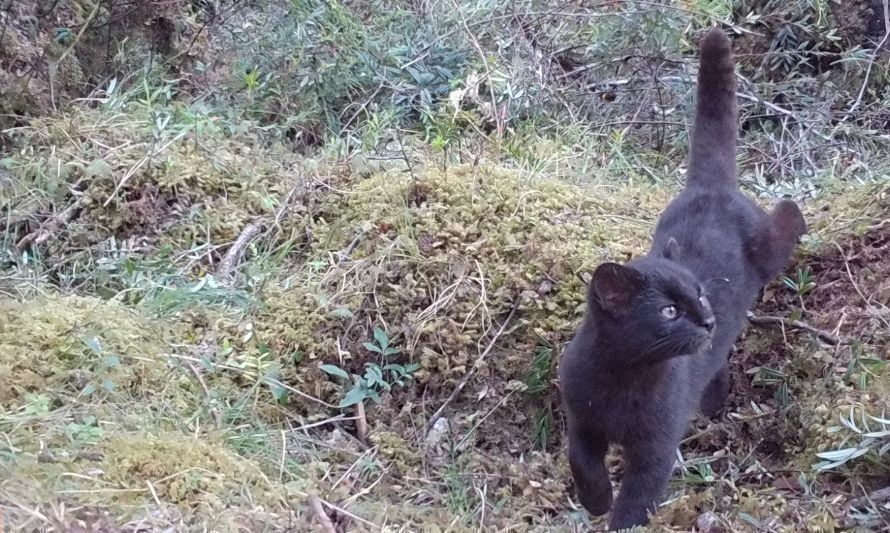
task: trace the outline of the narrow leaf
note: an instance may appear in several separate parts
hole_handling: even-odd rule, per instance
[[[369,342],[365,342],[366,343],[363,343],[364,347],[370,351],[383,354],[382,353],[381,349],[377,346]]]
[[[336,376],[345,379],[349,380],[349,375],[342,369],[335,365],[327,364],[322,364],[319,368],[323,371],[330,375]]]

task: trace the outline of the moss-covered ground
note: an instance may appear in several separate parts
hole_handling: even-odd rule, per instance
[[[645,252],[655,220],[676,188],[640,178],[596,179],[573,185],[559,176],[533,176],[494,162],[443,168],[437,163],[406,165],[401,160],[358,168],[328,159],[308,159],[262,140],[251,123],[230,123],[194,107],[172,104],[163,110],[171,126],[159,127],[156,109],[124,96],[93,106],[83,105],[10,131],[15,146],[2,161],[3,239],[0,314],[0,494],[4,523],[28,531],[304,531],[320,529],[328,519],[336,531],[575,531],[604,525],[577,507],[568,473],[555,367],[583,312],[586,275],[602,260],[624,260]],[[683,445],[668,500],[653,522],[654,530],[801,531],[877,530],[887,524],[890,424],[885,415],[889,400],[890,189],[886,183],[858,185],[837,182],[803,202],[811,231],[783,276],[767,288],[755,313],[760,319],[738,342],[733,358],[733,392],[726,413],[717,421],[695,420]],[[367,364],[384,368],[378,401],[340,408],[353,384],[338,373],[365,375]],[[250,225],[258,229],[230,270],[227,254]],[[412,369],[400,379],[386,364]],[[612,463],[617,482],[622,469],[617,455]]]

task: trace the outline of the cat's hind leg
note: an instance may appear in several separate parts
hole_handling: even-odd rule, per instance
[[[605,458],[608,448],[608,441],[584,429],[570,424],[569,430],[568,455],[577,495],[584,508],[593,515],[598,516],[607,513],[612,504],[612,485],[605,464]]]

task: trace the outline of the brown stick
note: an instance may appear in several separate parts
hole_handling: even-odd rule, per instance
[[[838,337],[826,331],[816,328],[798,320],[792,320],[781,317],[773,316],[757,316],[749,312],[747,316],[750,323],[758,326],[777,325],[785,327],[804,330],[814,334],[827,343],[834,346],[839,344],[843,341]]]
[[[247,225],[236,240],[231,246],[224,257],[217,271],[218,278],[228,278],[237,266],[247,246],[261,233],[264,228],[264,223],[260,222],[255,222]]]
[[[326,533],[336,533],[336,530],[330,518],[323,509],[322,502],[319,497],[315,495],[311,495],[309,499],[314,512],[321,526]]]
[[[361,401],[356,404],[356,436],[362,443],[367,444],[368,426],[364,404]]]
[[[70,221],[80,209],[81,205],[81,201],[75,201],[58,214],[53,216],[34,231],[23,237],[17,244],[17,248],[21,250],[39,245],[52,237],[59,229],[64,224]]]
[[[505,330],[507,326],[511,321],[519,306],[519,298],[513,305],[507,317],[501,325],[484,350],[476,360],[474,364],[451,394],[429,420],[425,429],[424,434],[429,433],[436,421],[444,411],[449,404],[457,397],[469,381]]]

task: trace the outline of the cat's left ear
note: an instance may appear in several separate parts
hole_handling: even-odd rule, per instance
[[[769,280],[784,268],[800,238],[807,233],[806,223],[798,206],[792,200],[782,200],[776,206],[760,224],[754,237],[753,242],[749,243],[749,259],[761,274],[764,281]]]

